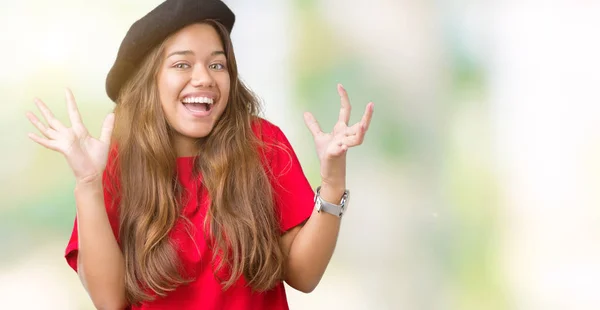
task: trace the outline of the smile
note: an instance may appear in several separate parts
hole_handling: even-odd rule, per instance
[[[194,116],[201,117],[210,115],[214,103],[214,99],[209,97],[204,97],[200,96],[196,97],[190,97],[183,98],[182,103],[187,110]]]

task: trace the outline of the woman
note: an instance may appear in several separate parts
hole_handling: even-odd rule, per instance
[[[36,99],[36,103],[47,124],[42,123],[32,112],[26,115],[43,136],[29,134],[32,140],[64,155],[76,178],[75,195],[77,214],[72,235],[66,250],[66,260],[79,276],[96,307],[104,309],[288,309],[283,281],[299,291],[311,292],[318,284],[333,253],[348,195],[345,185],[345,155],[348,148],[361,144],[373,111],[373,103],[368,104],[361,122],[349,127],[350,105],[346,91],[338,84],[341,103],[339,119],[332,133],[323,133],[311,113],[305,113],[305,122],[313,135],[321,166],[321,186],[314,194],[287,139],[279,128],[258,116],[258,101],[239,79],[230,34],[235,18],[227,6],[218,0],[167,0],[134,24],[122,42],[117,58],[107,78],[107,93],[116,104],[115,111],[105,118],[99,140],[90,136],[80,117],[73,95],[67,90],[66,97],[72,128],[61,124],[43,102]]]

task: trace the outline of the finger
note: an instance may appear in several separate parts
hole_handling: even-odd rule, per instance
[[[100,141],[104,143],[109,144],[114,126],[114,113],[109,113],[106,117],[103,123],[100,136]]]
[[[332,151],[332,155],[337,156],[339,156],[346,152],[348,150],[348,146],[343,143],[344,142],[340,140],[336,145],[336,146],[333,152]]]
[[[344,124],[348,124],[349,118],[350,120],[351,106],[349,100],[348,95],[342,84],[338,84],[337,89],[341,99],[341,106],[339,116],[339,122],[343,122]]]
[[[33,133],[29,133],[28,136],[30,139],[39,144],[47,148],[52,150],[59,151],[54,144],[53,141],[46,139],[40,137]]]
[[[346,136],[354,135],[358,133],[360,131],[365,132],[367,131],[370,124],[373,112],[373,109],[374,105],[372,102],[367,105],[365,112],[360,122],[359,122],[355,124],[350,127],[346,127],[345,132],[344,132]]]
[[[82,125],[82,121],[81,116],[76,103],[74,96],[72,92],[69,88],[65,88],[65,95],[67,103],[68,112],[70,120],[72,126],[76,125]]]
[[[41,133],[47,138],[51,138],[50,137],[49,129],[32,113],[27,111],[26,115],[29,120],[39,131]]]
[[[360,145],[364,141],[364,137],[366,132],[366,128],[364,126],[362,122],[354,125],[353,127],[356,127],[355,132],[352,134],[348,134],[341,138],[341,144],[348,146],[346,147],[351,147]]]
[[[341,144],[347,148],[357,146],[362,144],[363,140],[364,134],[356,134],[358,135],[349,136],[342,138],[342,140]]]
[[[359,122],[350,127],[346,127],[345,132],[344,131],[345,136],[349,136],[357,134],[361,129],[363,126],[362,127],[362,122]]]
[[[314,138],[315,137],[319,135],[322,134],[321,128],[320,127],[317,121],[313,115],[309,112],[305,112],[304,115],[304,120],[306,125],[311,132]]]
[[[36,105],[44,117],[50,128],[53,128],[59,130],[65,128],[65,126],[59,121],[55,118],[53,114],[47,106],[39,99],[35,98],[34,101]]]
[[[343,138],[341,139],[343,140],[344,144],[349,144],[349,146],[354,146],[362,144],[363,141],[365,137],[365,132],[366,134],[367,130],[361,123],[356,124],[359,125],[355,133],[351,135],[347,135]]]
[[[369,128],[372,117],[374,110],[374,104],[375,103],[371,102],[369,103],[368,103],[365,109],[365,113],[364,113],[362,118],[360,122],[363,126],[365,130],[365,132]]]

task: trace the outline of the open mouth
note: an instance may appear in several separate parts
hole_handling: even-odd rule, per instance
[[[208,112],[212,109],[214,102],[215,101],[211,98],[205,97],[187,97],[189,98],[185,98],[182,102],[185,108],[191,112],[194,113],[204,113]]]

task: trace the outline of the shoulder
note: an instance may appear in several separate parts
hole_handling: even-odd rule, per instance
[[[294,151],[289,141],[281,129],[276,125],[265,119],[258,117],[252,123],[252,128],[256,135],[259,141],[259,149],[263,158],[272,168],[280,166],[283,167],[288,167],[294,154]]]
[[[289,157],[291,153],[294,153],[293,147],[288,139],[281,129],[276,125],[265,119],[258,117],[253,121],[253,130],[258,138],[259,142],[259,146],[267,157]]]
[[[271,143],[278,144],[284,142],[286,142],[285,136],[279,127],[269,121],[265,119],[260,117],[256,117],[253,121],[252,128],[254,132],[261,141],[271,145]]]

